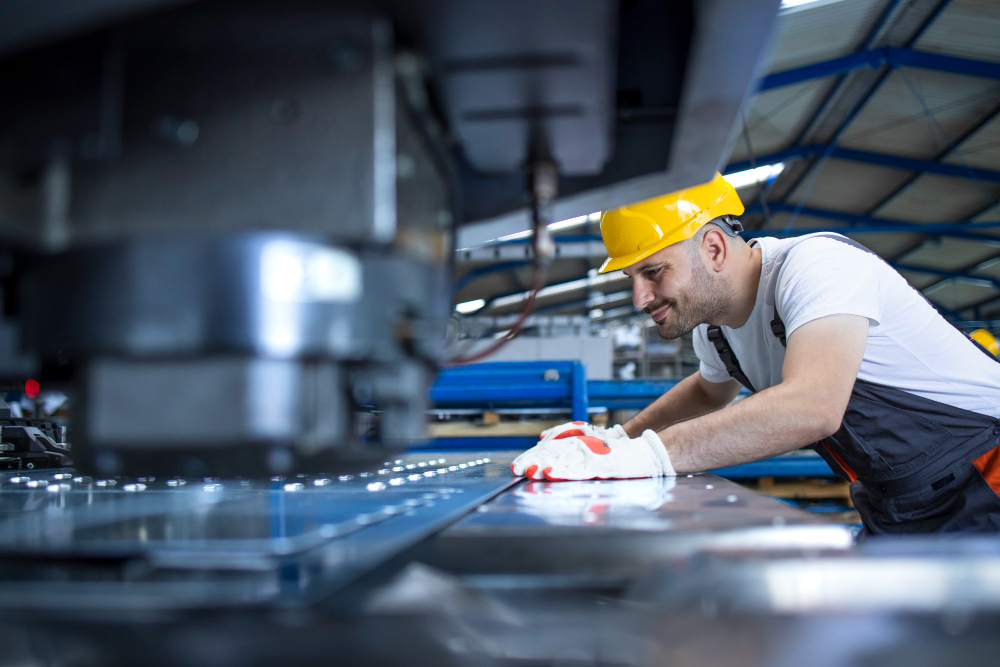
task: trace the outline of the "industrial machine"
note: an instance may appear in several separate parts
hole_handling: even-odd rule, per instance
[[[513,479],[509,453],[396,453],[425,438],[428,390],[441,365],[455,356],[446,339],[453,251],[528,228],[535,230],[536,286],[545,283],[546,223],[632,202],[707,180],[721,165],[777,10],[778,0],[242,0],[69,0],[53,4],[14,0],[0,11],[0,384],[34,379],[71,395],[70,448],[62,423],[4,422],[0,433],[10,465],[0,472],[0,662],[23,665],[200,664],[651,664],[702,657],[716,664],[916,664],[964,639],[964,662],[996,655],[997,549],[991,543],[955,555],[955,543],[913,542],[911,552],[853,551],[850,532],[709,474],[674,479],[552,485]],[[846,599],[842,582],[872,592],[878,572],[896,573],[890,596]]]
[[[345,2],[174,2],[154,0],[124,8],[113,2],[67,2],[40,13],[31,2],[5,5],[0,38],[4,99],[0,109],[0,244],[3,248],[0,378],[17,382],[38,374],[44,385],[73,388],[74,463],[91,473],[240,474],[263,476],[373,462],[423,436],[427,390],[444,358],[445,327],[450,313],[448,268],[454,249],[559,218],[625,203],[705,180],[722,164],[741,102],[750,88],[777,6],[776,0],[661,3],[648,0]]]

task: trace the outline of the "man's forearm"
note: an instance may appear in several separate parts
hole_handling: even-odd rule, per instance
[[[630,437],[637,437],[646,429],[660,431],[676,423],[699,416],[718,409],[729,402],[732,397],[709,394],[702,389],[699,374],[695,373],[681,381],[626,423],[624,427]]]
[[[793,386],[777,385],[728,407],[669,427],[659,432],[677,472],[695,472],[739,464],[784,453],[808,445],[833,433],[838,425],[831,420],[829,413],[803,397]]]

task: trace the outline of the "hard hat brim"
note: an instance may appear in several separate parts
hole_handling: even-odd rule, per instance
[[[650,247],[616,257],[609,257],[599,269],[599,273],[603,273],[624,268],[633,264],[665,248],[687,240],[694,236],[702,226],[711,220],[702,215],[689,222],[685,227]]]
[[[661,250],[671,244],[667,243],[660,247],[654,247],[631,254],[618,257],[608,257],[599,269],[598,273],[604,273],[625,268]]]

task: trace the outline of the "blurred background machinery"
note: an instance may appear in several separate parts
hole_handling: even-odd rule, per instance
[[[449,271],[457,241],[495,238],[497,231],[614,206],[706,180],[720,165],[777,9],[777,0],[662,3],[649,1],[461,2],[300,2],[67,2],[40,13],[32,2],[7,3],[0,32],[4,101],[0,111],[0,241],[3,247],[2,375],[13,382],[38,375],[45,387],[67,387],[73,395],[74,460],[93,473],[276,474],[371,461],[424,435],[427,390],[444,356],[444,331],[451,308]]]
[[[639,323],[619,276],[589,274],[603,254],[593,213],[704,181],[716,170],[742,177],[749,233],[793,234],[845,225],[898,266],[958,327],[996,329],[996,173],[989,163],[997,125],[996,9],[978,0],[784,0],[732,0],[376,0],[364,1],[72,0],[47,4],[10,0],[0,10],[0,363],[0,642],[0,662],[22,665],[207,664],[644,665],[648,664],[851,665],[994,664],[998,646],[1000,549],[995,540],[922,537],[854,546],[850,521],[827,521],[711,473],[664,479],[547,484],[510,477],[511,449],[529,446],[540,426],[576,417],[614,421],[646,404],[692,368],[690,344],[658,341]],[[807,476],[829,495],[831,471],[817,458],[800,453],[716,472],[766,488],[775,478]]]

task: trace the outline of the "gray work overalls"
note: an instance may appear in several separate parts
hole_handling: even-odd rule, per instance
[[[813,446],[837,474],[851,481],[850,496],[863,521],[859,541],[867,535],[1000,530],[1000,498],[986,479],[1000,479],[1000,463],[987,453],[1000,446],[1000,420],[891,387],[856,379],[839,431]],[[708,335],[731,377],[751,391],[755,391],[719,327],[709,326]],[[775,306],[771,330],[784,346],[786,333]],[[978,346],[993,362],[999,361],[970,338],[969,344]],[[841,241],[857,245],[840,236]]]

